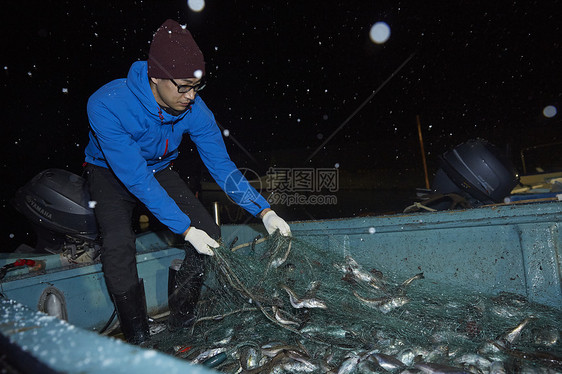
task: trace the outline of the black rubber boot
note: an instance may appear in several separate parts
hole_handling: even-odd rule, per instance
[[[168,288],[168,303],[170,314],[167,323],[169,331],[175,331],[182,328],[190,328],[196,319],[195,309],[200,296],[201,290],[204,280],[205,267],[204,264],[204,255],[199,254],[189,245],[186,249],[186,255],[180,267],[177,263],[169,267]]]
[[[121,329],[124,335],[126,341],[132,344],[138,345],[148,340],[150,337],[143,282],[141,278],[138,284],[134,286],[126,292],[122,294],[112,294],[112,296],[120,323]]]

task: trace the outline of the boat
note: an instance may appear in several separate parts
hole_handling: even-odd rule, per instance
[[[293,238],[302,244],[319,249],[321,256],[351,258],[364,269],[377,269],[383,260],[387,273],[416,274],[410,281],[422,277],[429,284],[488,295],[514,295],[534,304],[562,313],[562,194],[557,193],[558,175],[534,176],[515,178],[511,167],[497,158],[491,146],[481,141],[469,141],[443,157],[443,169],[438,183],[446,192],[463,193],[467,191],[480,198],[476,207],[450,210],[425,210],[389,215],[290,222]],[[47,253],[9,253],[0,255],[0,349],[21,372],[61,372],[70,373],[127,372],[205,373],[213,371],[209,368],[157,351],[127,344],[106,334],[114,308],[106,287],[98,254],[93,211],[88,208],[88,200],[82,192],[83,181],[69,172],[54,171],[41,174],[34,179],[35,185],[19,198],[27,203],[29,218],[35,226],[47,227],[51,233],[63,225],[65,229],[74,228],[71,242],[47,235],[43,245],[57,249]],[[138,274],[144,281],[148,315],[156,320],[167,313],[168,268],[184,257],[183,242],[170,232],[163,230],[140,233],[136,240]],[[225,249],[248,248],[264,250],[268,236],[262,224],[222,224],[221,239]],[[41,203],[41,193],[51,201],[59,199],[62,210],[48,210]],[[554,188],[547,197],[541,196],[546,183]],[[241,250],[239,256],[250,256],[253,251]],[[67,198],[56,192],[65,190]],[[209,274],[208,281],[213,282],[213,274]],[[317,271],[325,271],[320,263]],[[481,160],[488,160],[484,169]]]
[[[311,245],[322,246],[327,251],[340,251],[344,245],[357,261],[366,267],[374,266],[375,259],[383,258],[389,269],[413,273],[423,272],[425,278],[433,282],[490,294],[508,293],[520,295],[531,301],[562,311],[562,204],[559,200],[533,203],[503,203],[471,209],[327,220],[290,222],[293,236]],[[26,257],[34,262],[19,261],[23,266],[12,267],[1,281],[0,343],[2,350],[19,363],[22,372],[58,372],[73,373],[126,372],[207,373],[213,370],[156,351],[133,346],[98,333],[104,327],[112,313],[113,306],[106,289],[100,263],[96,261],[74,261],[60,254],[34,254]],[[139,276],[144,279],[148,312],[153,317],[167,311],[167,280],[168,268],[174,259],[183,258],[183,252],[165,232],[149,232],[138,235],[136,245]],[[267,236],[262,225],[221,225],[223,242],[253,243],[258,236]],[[21,254],[2,254],[0,262],[1,267],[17,262]]]

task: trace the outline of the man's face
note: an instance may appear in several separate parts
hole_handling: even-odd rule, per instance
[[[180,112],[186,110],[191,105],[194,100],[201,83],[201,79],[196,78],[180,79],[170,79],[150,78],[152,91],[158,104],[164,107],[168,107]],[[183,93],[177,92],[182,91]]]

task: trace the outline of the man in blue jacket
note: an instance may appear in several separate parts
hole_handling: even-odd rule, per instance
[[[186,255],[181,267],[171,282],[169,299],[170,313],[168,327],[174,329],[188,326],[193,322],[195,305],[199,297],[204,271],[204,255],[213,256],[213,249],[219,246],[220,229],[176,172],[171,169],[171,163],[178,155],[178,149],[184,134],[188,134],[196,146],[202,160],[219,186],[239,205],[253,215],[260,217],[269,233],[279,230],[282,235],[290,235],[290,227],[270,207],[266,200],[249,184],[230,159],[213,115],[197,93],[204,87],[205,66],[203,55],[187,29],[173,20],[168,20],[155,32],[150,48],[148,61],[138,61],[132,64],[126,79],[117,79],[103,86],[89,98],[87,109],[91,129],[89,143],[85,149],[88,182],[103,243],[102,262],[105,280],[117,310],[122,330],[127,341],[137,345],[150,338],[143,289],[138,279],[135,252],[135,235],[132,228],[133,210],[139,201],[174,233],[181,234],[190,245],[186,245]]]

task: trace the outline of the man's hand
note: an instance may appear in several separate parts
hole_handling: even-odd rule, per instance
[[[206,255],[213,256],[214,254],[210,247],[215,248],[219,247],[219,244],[213,239],[204,231],[193,227],[189,227],[184,234],[185,240],[192,244],[198,253]]]
[[[282,236],[291,236],[290,226],[272,210],[266,209],[263,213],[262,217],[263,223],[267,231],[270,235],[274,233],[278,228]]]

